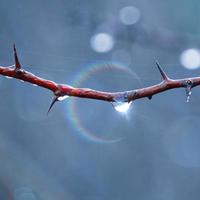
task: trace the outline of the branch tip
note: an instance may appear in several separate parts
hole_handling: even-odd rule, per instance
[[[16,48],[15,44],[13,44],[14,57],[15,61],[15,69],[17,70],[21,69],[21,65],[19,61]]]

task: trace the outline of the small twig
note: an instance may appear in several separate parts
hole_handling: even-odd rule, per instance
[[[59,101],[59,97],[69,96],[73,96],[83,98],[87,98],[106,101],[111,102],[116,102],[119,98],[126,102],[130,102],[138,99],[147,97],[151,100],[152,96],[170,89],[179,88],[186,88],[186,101],[189,102],[191,94],[191,89],[196,86],[200,85],[200,77],[196,77],[180,79],[170,79],[167,75],[156,60],[156,64],[161,75],[163,80],[161,83],[148,87],[128,91],[120,92],[107,92],[94,90],[87,88],[76,88],[69,85],[56,83],[50,80],[43,79],[27,71],[23,70],[19,61],[16,50],[15,45],[14,46],[14,52],[15,64],[13,69],[13,66],[3,67],[0,66],[0,73],[1,75],[14,78],[28,82],[50,90],[54,93],[54,97],[51,105],[48,111],[49,112],[56,101]]]

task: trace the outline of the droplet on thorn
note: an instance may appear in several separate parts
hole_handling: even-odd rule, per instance
[[[56,99],[59,101],[62,101],[68,98],[70,96],[66,95],[64,96],[60,96]]]
[[[69,97],[68,95],[63,95],[65,96],[57,96],[53,97],[52,101],[48,110],[47,113],[48,114],[52,108],[54,104],[58,101],[62,101]]]
[[[5,75],[6,78],[11,79],[14,77],[6,76]]]

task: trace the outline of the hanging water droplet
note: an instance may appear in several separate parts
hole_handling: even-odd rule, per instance
[[[60,96],[56,99],[59,101],[62,101],[69,97],[68,95],[63,95],[65,96]]]
[[[124,94],[119,96],[113,99],[116,101],[112,102],[113,107],[114,105],[115,110],[122,113],[126,113],[128,111],[130,107],[132,102],[130,101],[129,103],[128,98],[128,93],[124,93]]]
[[[191,94],[192,94],[191,91],[192,90],[188,91],[187,95],[186,96],[186,102],[189,103],[190,102]]]
[[[118,101],[120,102],[112,102],[113,105],[116,111],[124,113],[128,111],[130,107],[132,102],[122,102]]]
[[[36,84],[31,84],[34,86],[39,86]]]
[[[192,83],[191,80],[188,80],[186,83],[186,102],[189,103],[190,101],[191,96],[192,92],[191,91],[192,87]]]

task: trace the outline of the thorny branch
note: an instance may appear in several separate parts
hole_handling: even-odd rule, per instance
[[[124,102],[130,102],[138,99],[147,97],[147,98],[151,99],[153,95],[163,92],[170,89],[178,88],[182,87],[186,89],[186,101],[189,102],[191,94],[191,89],[196,86],[200,85],[200,77],[196,77],[180,79],[170,79],[167,75],[156,60],[156,64],[161,75],[163,80],[158,84],[148,87],[128,91],[120,92],[107,92],[94,90],[87,88],[76,88],[66,84],[59,84],[52,81],[41,78],[27,71],[23,70],[18,58],[15,46],[14,44],[14,51],[15,65],[11,66],[5,67],[0,66],[0,74],[7,77],[10,77],[28,82],[50,90],[53,92],[54,96],[53,100],[49,108],[48,112],[50,111],[55,102],[59,101],[65,96],[71,96],[83,98],[87,98],[106,101],[111,102],[115,102],[119,99]]]

